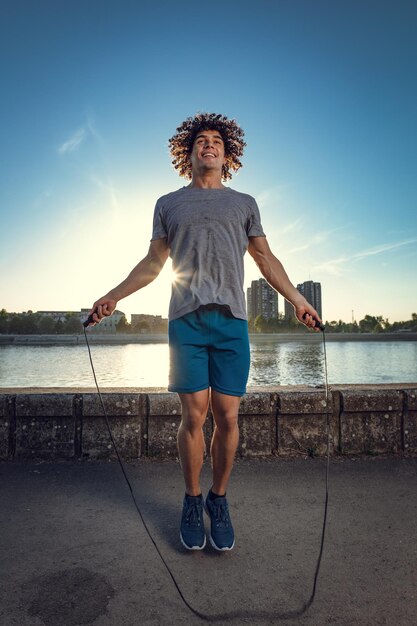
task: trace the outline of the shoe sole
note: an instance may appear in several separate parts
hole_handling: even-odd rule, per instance
[[[181,532],[180,535],[180,539],[182,544],[186,549],[191,550],[203,550],[206,544],[206,536],[204,536],[204,542],[202,546],[192,546],[187,545],[183,539]]]
[[[210,543],[213,548],[218,551],[230,551],[234,548],[235,544],[235,540],[234,539],[231,547],[221,547],[217,546],[217,545],[213,539],[210,530],[209,537]],[[211,523],[211,517],[207,506],[205,503],[204,508],[204,509],[209,518]]]
[[[234,548],[235,542],[234,540],[233,543],[231,547],[223,547],[221,548],[217,546],[212,537],[210,532],[209,537],[210,543],[213,548],[218,551],[230,551]]]

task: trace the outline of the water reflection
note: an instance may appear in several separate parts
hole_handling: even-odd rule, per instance
[[[86,347],[81,346],[52,346],[48,347],[26,346],[12,346],[0,347],[0,386],[5,387],[94,387],[94,380]],[[129,344],[119,346],[93,345],[91,349],[94,366],[99,385],[103,387],[166,387],[169,367],[167,344]]]
[[[297,384],[318,385],[323,383],[324,371],[324,362],[322,346],[318,344],[271,343],[253,343],[252,348],[252,361],[248,384],[252,386],[278,384],[284,385]]]
[[[353,384],[404,383],[417,381],[417,342],[327,342],[328,375],[330,384]],[[47,347],[25,346],[0,346],[0,387],[94,387],[86,346],[80,345]],[[254,337],[251,342],[252,359],[249,380],[249,386],[305,384],[315,386],[324,384],[324,368],[323,347],[319,336],[317,341],[294,341],[284,342],[272,337]],[[92,354],[99,384],[104,387],[167,387],[169,365],[167,344],[130,344],[109,346],[103,345],[92,345]]]

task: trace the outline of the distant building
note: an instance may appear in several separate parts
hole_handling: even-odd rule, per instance
[[[322,317],[322,303],[321,284],[317,282],[309,281],[305,282],[297,285],[297,289],[316,310],[320,317]]]
[[[168,320],[159,315],[139,314],[131,314],[131,327],[133,332],[139,332],[144,333],[148,332],[152,333],[165,332],[167,329],[168,324]]]
[[[67,316],[69,313],[78,314],[78,313],[66,311],[37,311],[37,312],[40,316],[52,318],[54,322],[61,321],[61,322],[65,321]]]
[[[278,318],[278,293],[269,285],[265,279],[261,278],[258,280],[252,281],[251,286],[247,290],[247,307],[248,317],[254,320],[258,315],[262,315],[266,320]]]
[[[294,309],[293,305],[286,300],[284,298],[284,318],[287,322],[291,320],[291,319],[295,317]]]
[[[247,312],[248,318],[252,318],[253,320],[252,313],[252,289],[250,286],[247,290]]]
[[[316,310],[321,318],[322,316],[322,307],[321,284],[317,282],[309,281],[305,281],[305,282],[297,285],[297,289]],[[284,305],[284,317],[287,322],[294,318],[295,318],[294,308],[292,304],[285,300]]]

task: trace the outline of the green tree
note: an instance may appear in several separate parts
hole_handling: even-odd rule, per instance
[[[21,313],[12,313],[9,326],[9,331],[13,334],[36,334],[38,331],[39,314],[35,314],[31,311]]]
[[[359,331],[359,327],[357,322],[356,320],[351,324],[350,325],[350,329],[349,331],[354,333],[358,333]]]
[[[0,334],[4,334],[8,333],[9,323],[9,315],[5,309],[4,308],[0,310]]]
[[[41,315],[38,325],[38,329],[39,333],[44,334],[50,334],[55,332],[55,322],[53,318],[49,316],[45,315],[43,315],[42,317]]]
[[[147,333],[150,331],[150,327],[147,321],[139,321],[133,328],[133,332],[142,334]]]
[[[70,312],[66,314],[65,320],[63,324],[63,333],[74,334],[82,332],[82,325],[78,314]]]
[[[167,333],[168,331],[168,320],[164,319],[162,319],[156,323],[154,327],[154,331],[157,333]]]
[[[64,322],[60,319],[59,319],[55,321],[54,326],[54,332],[57,334],[64,334],[66,331]]]
[[[300,323],[296,317],[294,316],[292,316],[289,321],[289,328],[290,332],[295,332],[299,331],[300,327]]]
[[[27,313],[23,313],[22,316],[23,321],[22,322],[23,334],[36,334],[38,331],[39,314],[34,314],[30,309]]]
[[[278,317],[273,317],[268,320],[267,323],[266,328],[267,326],[267,332],[274,333],[281,331],[282,321],[283,320]]]
[[[268,324],[266,319],[260,314],[255,319],[254,323],[254,327],[256,332],[261,333],[267,332],[267,328]]]
[[[389,331],[391,330],[391,323],[390,323],[388,318],[384,319],[386,320],[383,320],[383,325],[384,331],[390,332]]]
[[[382,316],[375,317],[367,314],[363,319],[359,321],[359,326],[360,332],[365,333],[370,333],[377,332],[381,326]]]
[[[20,314],[12,313],[10,318],[9,327],[9,333],[14,334],[24,334],[24,323],[23,318]]]
[[[127,321],[126,317],[123,315],[119,321],[116,326],[116,332],[125,333],[129,333],[131,330],[131,326]]]
[[[337,323],[335,331],[339,333],[344,332],[344,329],[345,325],[343,321],[339,319]]]

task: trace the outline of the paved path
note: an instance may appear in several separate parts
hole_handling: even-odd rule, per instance
[[[325,462],[317,459],[237,461],[228,497],[236,532],[236,549],[230,553],[217,553],[211,548],[191,553],[183,550],[178,538],[178,524],[183,490],[180,469],[176,462],[139,461],[126,466],[149,528],[189,602],[200,612],[219,616],[217,624],[246,624],[371,625],[408,626],[417,624],[417,459],[374,458],[331,461],[329,516],[324,553],[315,602],[304,614],[296,616],[310,595],[320,540],[324,499]],[[196,625],[205,623],[186,609],[141,523],[117,463],[77,462],[69,463],[0,463],[0,626],[77,626]],[[203,469],[203,488],[211,486],[208,462]],[[236,617],[226,620],[225,613]]]

